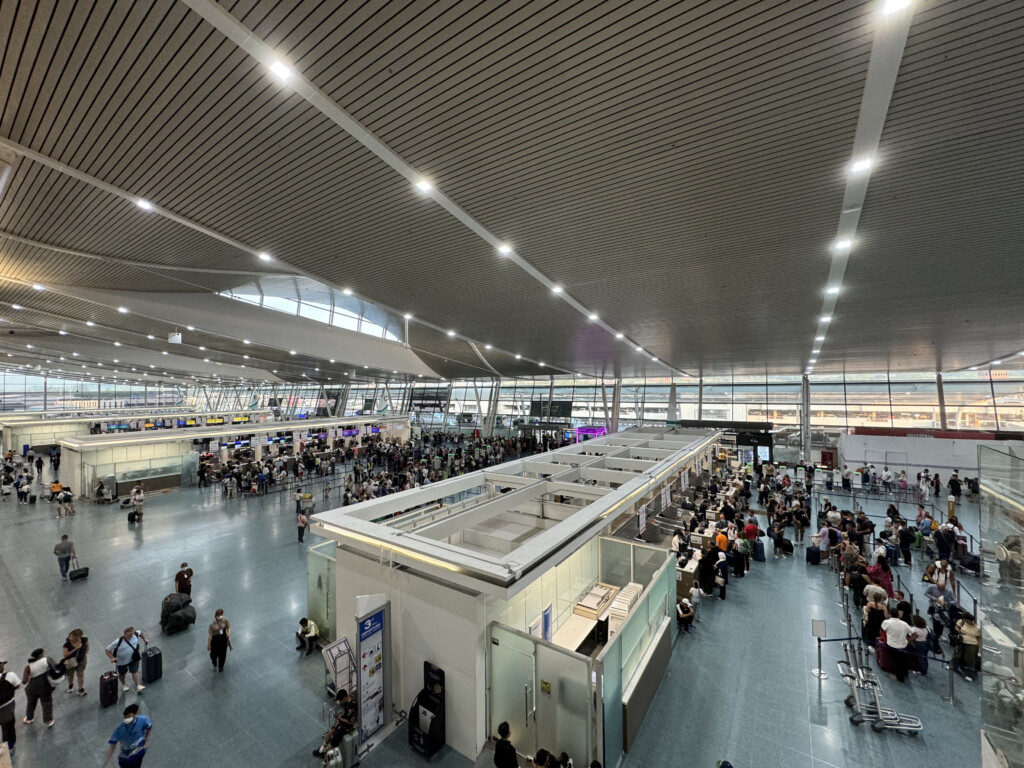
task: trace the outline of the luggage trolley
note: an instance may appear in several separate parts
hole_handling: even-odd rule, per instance
[[[894,710],[882,706],[881,699],[882,692],[880,683],[870,666],[862,663],[861,652],[858,648],[851,653],[851,647],[844,642],[843,646],[845,658],[837,662],[842,679],[852,690],[843,702],[855,712],[848,719],[856,726],[869,721],[873,730],[879,732],[887,729],[899,731],[915,737],[923,728],[920,718],[898,713]]]

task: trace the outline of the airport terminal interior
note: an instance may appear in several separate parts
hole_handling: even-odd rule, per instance
[[[0,768],[247,766],[503,768],[856,768],[913,764],[1024,768],[1024,229],[1024,3],[996,0],[0,0]]]

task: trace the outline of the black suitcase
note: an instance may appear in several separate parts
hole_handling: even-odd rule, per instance
[[[164,625],[164,632],[169,635],[177,633],[186,630],[188,626],[196,622],[196,612],[193,606],[189,605],[169,615]]]
[[[886,543],[885,545],[885,553],[887,561],[891,565],[898,564],[900,555],[898,546]]]
[[[760,539],[756,539],[752,542],[753,550],[753,560],[760,562],[765,562],[766,560],[764,543]]]
[[[68,577],[70,581],[74,581],[83,580],[87,578],[89,574],[89,567],[80,567],[78,563],[77,558],[73,558],[72,562],[75,567],[68,572]]]
[[[141,672],[142,682],[148,684],[159,680],[162,676],[162,654],[159,648],[147,646],[145,651],[142,653],[141,664]]]
[[[806,548],[806,563],[812,565],[820,565],[820,549],[816,546],[810,546]]]
[[[127,521],[129,524],[133,524],[137,522],[137,515],[133,510],[127,514]]]
[[[113,705],[117,702],[119,695],[118,689],[119,683],[118,678],[116,673],[111,671],[101,674],[99,684],[99,698],[101,707],[108,707]]]
[[[792,555],[794,551],[794,546],[792,541],[788,539],[784,538],[781,541],[781,549],[784,554],[788,555]]]
[[[35,504],[37,501],[37,495],[35,494],[31,494],[28,499],[28,503],[31,504]]]

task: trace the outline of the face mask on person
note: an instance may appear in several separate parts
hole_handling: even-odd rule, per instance
[[[135,717],[130,717],[128,718],[124,718],[123,722],[127,725],[132,725],[135,721]]]

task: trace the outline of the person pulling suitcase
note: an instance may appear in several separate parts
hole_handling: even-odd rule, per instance
[[[141,692],[145,689],[141,682],[139,669],[142,658],[141,642],[148,644],[148,639],[143,631],[136,632],[135,628],[131,626],[125,629],[122,636],[107,646],[106,653],[111,662],[116,665],[118,677],[123,691],[127,692],[129,688],[125,678],[129,672],[135,684],[137,692]]]

